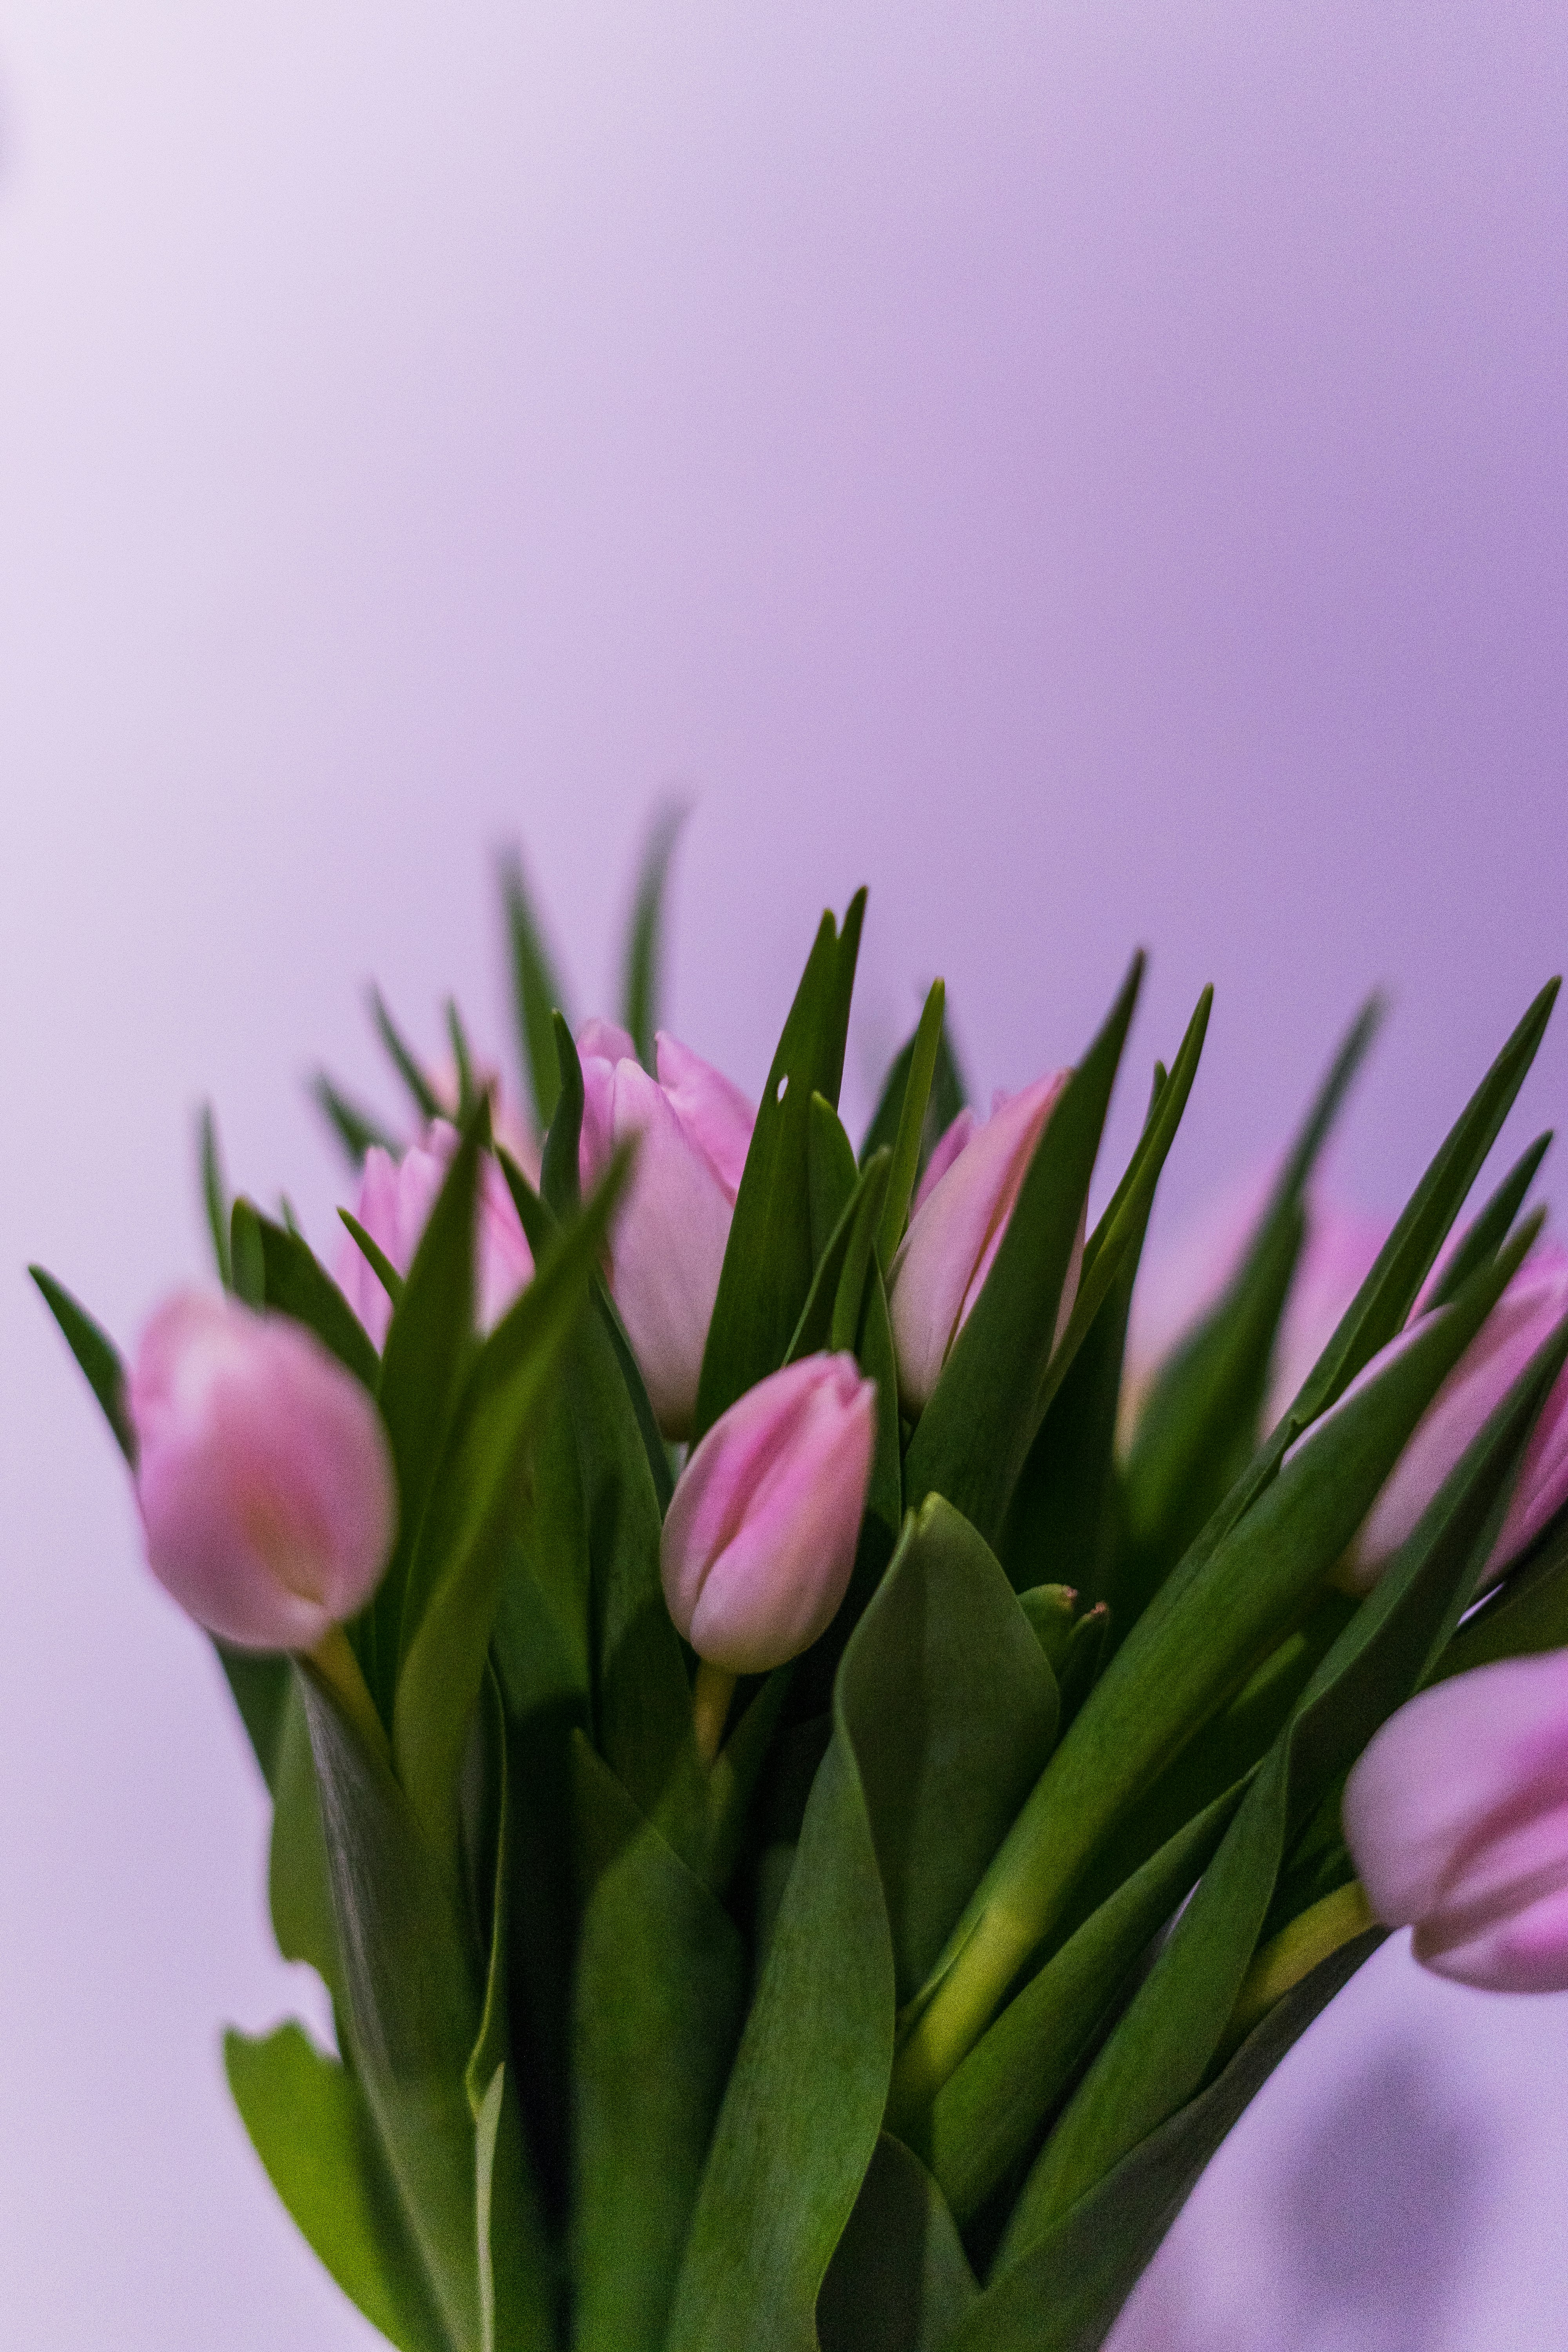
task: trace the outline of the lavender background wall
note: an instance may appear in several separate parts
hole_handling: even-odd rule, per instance
[[[187,1141],[194,1102],[211,1092],[241,1181],[289,1193],[324,1236],[337,1175],[299,1087],[316,1057],[374,1084],[358,992],[373,971],[426,1042],[447,985],[499,1043],[504,1009],[488,855],[523,835],[584,1009],[605,998],[632,840],[654,792],[679,781],[699,797],[679,873],[675,1025],[755,1088],[817,909],[872,883],[854,1099],[940,968],[977,1078],[1014,1084],[1077,1049],[1137,939],[1156,950],[1140,1048],[1167,1047],[1204,978],[1220,989],[1207,1064],[1168,1189],[1174,1209],[1279,1137],[1358,994],[1385,980],[1398,1012],[1352,1116],[1339,1175],[1368,1207],[1391,1208],[1528,994],[1563,961],[1568,587],[1568,20],[1552,5],[1268,8],[1225,0],[1096,6],[493,5],[441,12],[402,0],[8,0],[0,14],[0,1055],[8,1109],[0,1297],[0,2262],[7,2339],[38,2352],[369,2343],[282,2218],[225,2104],[216,2032],[310,2000],[268,1951],[260,1802],[212,1667],[139,1569],[132,1507],[104,1437],[18,1268],[41,1255],[124,1333],[200,1255]],[[1568,2005],[1494,2002],[1436,1986],[1390,1948],[1300,2050],[1212,2168],[1119,2339],[1175,2352],[1567,2347]],[[1564,1111],[1568,1028],[1558,1027],[1527,1097],[1535,1126]]]

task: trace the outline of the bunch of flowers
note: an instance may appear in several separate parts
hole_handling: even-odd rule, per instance
[[[226,2045],[233,2096],[279,2196],[335,2279],[402,2352],[1034,2351],[1098,2345],[1211,2152],[1285,2051],[1392,1926],[1414,1922],[1419,1958],[1477,1985],[1568,1985],[1568,1265],[1524,1210],[1544,1138],[1461,1231],[1458,1217],[1542,1037],[1553,988],[1525,1014],[1390,1232],[1368,1234],[1323,1198],[1315,1163],[1376,1017],[1355,1024],[1289,1153],[1187,1250],[1139,1274],[1149,1213],[1199,1065],[1208,998],[1153,1083],[1140,1140],[1091,1229],[1086,1207],[1142,962],[1078,1065],[968,1110],[936,983],[857,1150],[837,1110],[864,898],[818,929],[758,1107],[654,1022],[668,824],[651,844],[628,948],[624,1023],[570,1029],[517,871],[508,884],[521,1038],[542,1150],[451,1022],[451,1066],[427,1073],[375,1003],[415,1121],[399,1141],[321,1080],[321,1096],[360,1172],[332,1272],[284,1214],[227,1198],[210,1121],[203,1164],[221,1289],[176,1297],[153,1316],[132,1365],[51,1276],[37,1277],[132,1466],[153,1570],[213,1637],[274,1803],[269,1894],[279,1949],[320,1972],[336,2021],[333,2053],[293,2026]]]

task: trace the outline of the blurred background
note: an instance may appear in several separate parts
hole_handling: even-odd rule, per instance
[[[729,6],[626,1],[6,0],[0,10],[0,1064],[18,1126],[0,1164],[0,2333],[33,2352],[192,2352],[372,2342],[286,2221],[226,2101],[218,2029],[315,2008],[267,1936],[261,1798],[213,1664],[141,1569],[132,1501],[99,1417],[20,1269],[41,1257],[127,1341],[158,1294],[202,1267],[191,1127],[210,1095],[237,1182],[290,1195],[321,1246],[345,1181],[302,1087],[319,1060],[390,1107],[363,1011],[371,975],[430,1052],[449,987],[498,1055],[509,1038],[494,856],[521,840],[581,1014],[607,1004],[637,836],[658,794],[689,793],[669,976],[672,1025],[756,1092],[820,907],[872,885],[847,1097],[859,1111],[936,970],[982,1093],[1076,1054],[1139,940],[1154,957],[1115,1141],[1205,979],[1219,992],[1205,1067],[1165,1184],[1168,1220],[1281,1138],[1359,997],[1386,983],[1394,1013],[1348,1119],[1335,1180],[1363,1207],[1391,1213],[1523,1003],[1568,950],[1568,17],[1547,0],[1271,8],[1228,0]],[[1437,1986],[1390,1946],[1300,2047],[1217,2159],[1121,2326],[1119,2352],[1551,2352],[1568,2346],[1568,1999],[1518,2003]],[[1568,1027],[1560,1015],[1504,1145],[1563,1117]]]

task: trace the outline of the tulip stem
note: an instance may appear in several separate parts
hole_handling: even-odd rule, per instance
[[[1221,2056],[1228,2056],[1277,2002],[1335,1950],[1377,1924],[1360,1880],[1352,1880],[1308,1908],[1258,1951],[1244,1979],[1221,2049]]]
[[[711,1767],[718,1755],[736,1685],[737,1676],[700,1658],[693,1695],[693,1730],[698,1755],[705,1767]]]
[[[385,1731],[348,1637],[341,1625],[333,1625],[305,1655],[318,1675],[327,1686],[373,1756],[390,1766],[391,1759]]]

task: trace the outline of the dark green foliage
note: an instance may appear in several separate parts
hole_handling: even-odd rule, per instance
[[[326,1073],[319,1072],[310,1082],[310,1092],[335,1133],[352,1167],[358,1170],[371,1147],[381,1148],[396,1157],[401,1148],[394,1135],[377,1118],[353,1102]]]
[[[657,813],[645,844],[626,945],[622,994],[622,1022],[633,1039],[644,1068],[655,1072],[655,1035],[658,1026],[663,972],[663,911],[670,861],[689,810],[677,802]]]
[[[547,1130],[553,1116],[560,1080],[552,1015],[568,1008],[529,896],[520,857],[514,854],[502,862],[501,877],[510,944],[514,1009],[521,1059],[531,1090],[541,1131]]]

